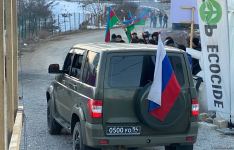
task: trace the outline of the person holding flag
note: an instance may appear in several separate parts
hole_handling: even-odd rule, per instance
[[[134,18],[134,24],[137,25],[145,25],[147,17],[148,18],[149,17],[148,12],[148,11],[143,9],[136,18],[135,20]]]
[[[132,15],[130,11],[128,12],[128,16],[127,20],[123,21],[123,29],[124,29],[128,39],[128,42],[131,43],[132,39],[131,32],[135,29],[134,20]]]
[[[148,16],[146,11],[144,11],[138,15],[135,19],[132,15],[130,11],[129,11],[128,15],[128,19],[124,21],[123,20],[122,28],[124,29],[128,39],[129,43],[131,43],[131,32],[135,29],[135,25],[145,25],[145,22]],[[110,6],[109,8],[108,6],[107,11],[107,22],[106,29],[105,42],[110,42],[110,29],[119,22],[119,20],[115,13]]]
[[[105,38],[105,42],[110,42],[110,29],[114,27],[113,26],[117,24],[119,21],[119,20],[114,11],[113,11],[111,7],[108,7],[107,10],[108,15],[107,16],[107,20],[106,31]]]
[[[130,44],[132,40],[131,33],[135,28],[136,25],[145,25],[146,20],[148,16],[147,13],[147,11],[142,11],[135,19],[132,15],[130,11],[129,11],[128,15],[128,19],[123,22],[124,27],[123,25],[123,27],[127,36],[129,42]]]
[[[156,61],[155,65],[154,78],[149,94],[147,99],[149,100],[149,110],[148,108],[149,113],[157,119],[163,122],[172,108],[176,101],[178,96],[179,96],[181,89],[181,88],[177,80],[171,64],[165,49],[159,33],[158,46],[158,48],[156,56]]]

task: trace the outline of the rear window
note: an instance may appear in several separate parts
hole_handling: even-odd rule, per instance
[[[134,55],[136,56],[115,56],[111,57],[110,61],[109,78],[109,83],[111,87],[141,87],[145,86],[148,82],[153,81],[154,72],[155,64],[155,56],[151,55],[140,56]],[[183,68],[185,68],[184,63],[182,63],[182,59],[183,59],[182,55],[170,56],[169,54],[169,58],[178,81],[182,87],[185,86],[185,76],[183,75],[187,74]]]

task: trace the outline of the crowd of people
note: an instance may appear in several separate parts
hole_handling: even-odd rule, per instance
[[[157,45],[158,43],[158,38],[159,32],[154,32],[151,36],[150,33],[147,31],[142,33],[142,38],[139,38],[136,32],[133,32],[131,35],[131,42],[129,43],[135,43],[146,44],[150,44]],[[121,43],[125,43],[126,42],[122,39],[121,35],[112,34],[111,38],[111,42]]]
[[[159,32],[153,32],[151,35],[148,31],[144,31],[146,32],[143,32],[141,38],[140,38],[136,32],[131,33],[131,39],[130,43],[150,44],[156,45],[158,44],[158,40]],[[166,46],[170,46],[182,49],[184,50],[186,47],[186,46],[175,42],[173,38],[171,37],[167,37],[166,39],[165,37],[164,44]],[[125,41],[123,40],[121,35],[112,34],[111,38],[111,42],[121,43],[125,43]],[[194,38],[193,39],[193,48],[199,50],[199,51],[201,50],[200,39],[196,37]],[[189,46],[189,39],[188,41],[187,40]]]
[[[146,31],[142,33],[142,38],[139,38],[137,33],[135,32],[134,31],[131,35],[131,43],[149,44],[158,45],[158,40],[159,32],[155,32],[151,34],[147,31]],[[201,71],[201,66],[200,68],[199,60],[192,58],[192,56],[188,54],[187,53],[188,57],[191,67],[193,76],[194,75],[198,74],[197,73]],[[169,46],[178,48],[182,50],[186,51],[186,46],[182,44],[176,43],[172,37],[168,37],[163,41],[165,46]],[[201,51],[201,48],[200,39],[196,37],[194,37],[192,41],[193,49],[197,49],[195,50]],[[112,34],[111,38],[111,42],[120,43],[125,43],[125,41],[123,40],[121,35]],[[190,40],[188,39],[187,41],[189,46],[189,44]]]
[[[168,26],[168,16],[167,14],[162,12],[163,11],[152,11],[150,14],[150,27],[156,28],[157,26],[158,28],[158,21],[159,23],[159,27],[162,28],[167,28]]]

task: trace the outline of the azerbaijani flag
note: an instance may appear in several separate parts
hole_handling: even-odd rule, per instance
[[[128,15],[128,16],[126,20],[124,22],[123,20],[123,25],[128,26],[134,23],[134,19],[131,12],[129,10]]]
[[[134,24],[137,25],[145,25],[146,20],[148,17],[148,11],[144,10],[142,11],[141,12],[136,18],[135,20],[134,18]]]
[[[146,20],[148,17],[148,12],[144,10],[142,11],[141,12],[137,17],[133,17],[130,11],[129,10],[128,17],[124,22],[123,20],[123,23],[126,27],[127,26],[132,24],[137,25],[145,25]]]
[[[164,121],[170,111],[174,105],[180,93],[181,89],[181,88],[177,80],[171,64],[163,44],[160,36],[159,34],[158,44],[158,48],[156,56],[155,70],[154,75],[154,79],[147,99],[149,100],[149,113],[156,118],[161,121]]]
[[[133,18],[131,11],[128,12],[128,16],[127,20],[132,20]]]
[[[131,12],[129,11],[128,15],[128,19],[124,22],[122,23],[126,25],[126,33],[129,43],[131,42],[131,32],[134,30],[135,26],[133,23],[134,22]]]
[[[118,21],[119,23],[119,20],[116,15],[115,12],[110,8],[112,7],[108,7],[107,22],[106,29],[105,42],[110,42],[110,30]]]
[[[134,22],[135,25],[145,25],[145,24],[147,17],[143,17],[141,18],[139,17],[135,19]]]
[[[131,42],[132,37],[131,36],[131,32],[134,30],[135,26],[136,25],[132,24],[126,27],[126,33],[129,43]]]

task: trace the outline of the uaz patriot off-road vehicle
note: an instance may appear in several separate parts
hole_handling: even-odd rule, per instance
[[[73,135],[73,150],[84,150],[91,147],[96,148],[105,148],[121,146],[126,148],[164,145],[166,150],[175,149],[192,149],[197,137],[198,126],[197,121],[199,107],[188,60],[186,52],[174,48],[166,47],[168,55],[178,81],[181,87],[181,91],[176,102],[164,121],[159,121],[148,113],[148,100],[146,100],[148,94],[153,80],[155,64],[155,56],[157,47],[153,45],[135,44],[120,44],[116,43],[108,44],[79,44],[72,47],[67,55],[62,69],[60,70],[58,63],[49,65],[49,73],[58,74],[53,81],[46,92],[48,107],[47,111],[48,123],[48,129],[51,134],[58,134],[63,127]]]

